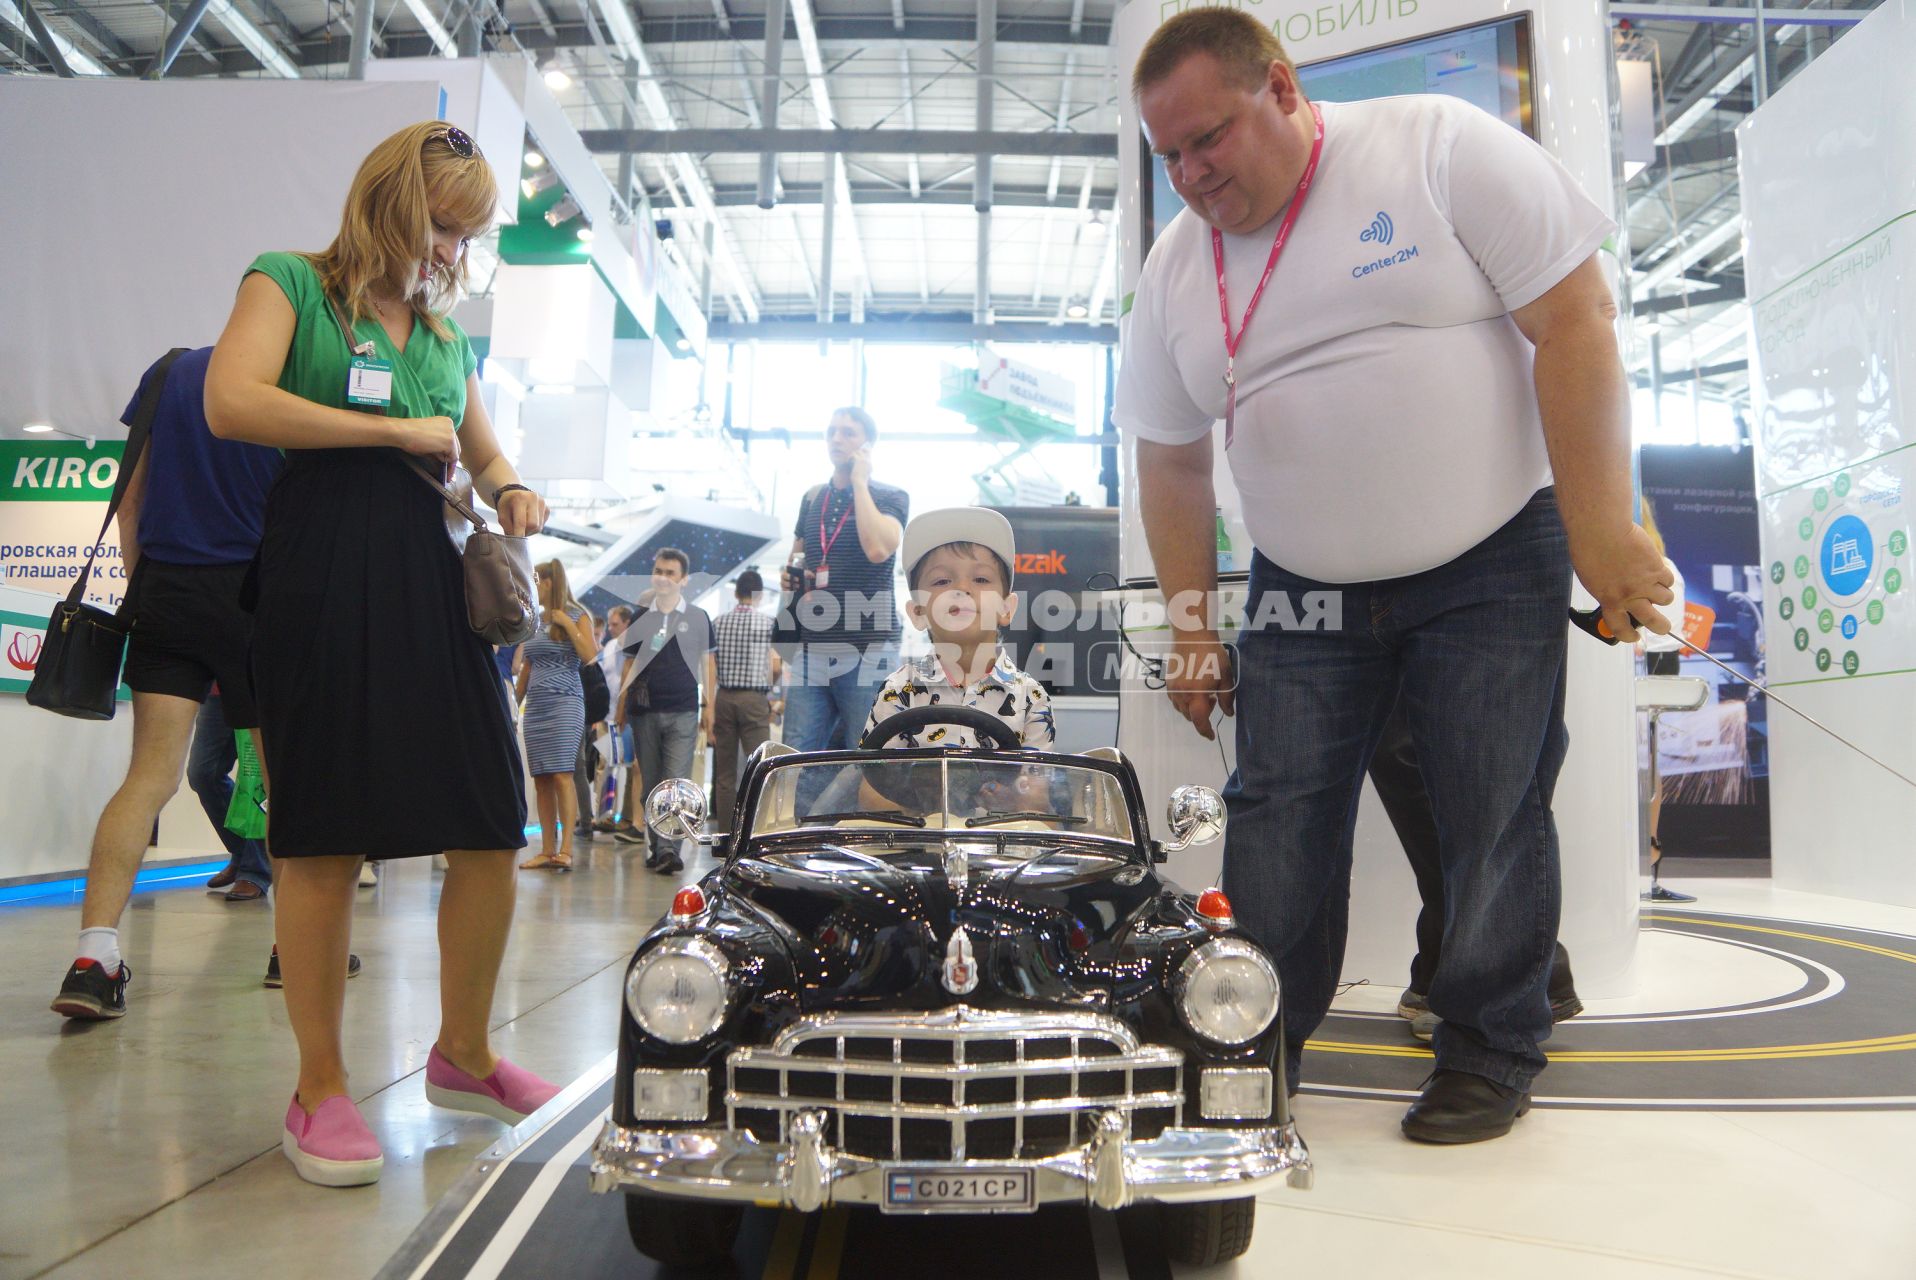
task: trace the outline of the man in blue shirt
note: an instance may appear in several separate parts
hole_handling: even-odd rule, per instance
[[[278,450],[214,438],[205,422],[202,393],[211,347],[182,354],[168,371],[146,450],[138,460],[117,517],[129,584],[123,614],[133,622],[123,679],[133,693],[134,739],[127,776],[99,819],[91,849],[77,955],[51,1008],[69,1018],[95,1020],[122,1017],[129,972],[121,959],[117,927],[159,813],[178,788],[190,741],[194,741],[194,787],[234,861],[228,898],[239,901],[262,899],[271,875],[259,844],[233,835],[224,826],[234,751],[233,730],[257,730],[249,657],[251,620],[240,604],[241,588],[261,536],[266,497],[282,463]],[[121,420],[130,424],[152,368]]]

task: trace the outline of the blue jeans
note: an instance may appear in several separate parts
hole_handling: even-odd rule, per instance
[[[669,778],[690,778],[699,719],[698,711],[672,712],[645,711],[636,717],[636,745],[639,768],[648,791]],[[655,858],[664,859],[679,856],[679,842],[666,840],[648,831],[649,849]],[[642,796],[629,806],[643,820],[644,804]]]
[[[226,828],[225,821],[235,788],[231,773],[238,759],[234,734],[226,720],[220,695],[215,691],[208,696],[196,718],[187,769],[187,781],[236,866],[236,878],[255,884],[263,890],[271,888],[272,875],[263,845],[257,840],[242,838]]]
[[[1547,1062],[1540,1046],[1552,1027],[1546,991],[1559,916],[1558,842],[1549,804],[1565,752],[1564,667],[1571,568],[1553,491],[1545,489],[1500,530],[1450,563],[1403,579],[1339,585],[1310,581],[1255,557],[1241,648],[1236,720],[1237,768],[1224,791],[1229,813],[1223,883],[1241,922],[1279,959],[1290,1080],[1295,1080],[1303,1044],[1325,1017],[1339,979],[1347,931],[1353,832],[1362,780],[1394,703],[1400,698],[1436,820],[1445,901],[1441,958],[1426,995],[1441,1022],[1433,1042],[1437,1065],[1524,1089]]]
[[[900,664],[900,652],[896,639],[864,647],[835,643],[808,644],[799,649],[788,667],[782,741],[802,752],[856,747],[881,686]],[[811,769],[800,779],[798,799],[801,811],[816,798],[828,780],[828,770]]]

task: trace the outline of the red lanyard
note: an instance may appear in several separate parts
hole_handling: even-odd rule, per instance
[[[1234,414],[1236,393],[1234,358],[1253,317],[1307,196],[1320,160],[1324,139],[1323,119],[1317,103],[1310,104],[1314,125],[1314,138],[1309,158],[1288,209],[1277,231],[1264,272],[1248,305],[1236,335],[1232,336],[1230,312],[1227,297],[1222,234],[1216,227],[1212,227],[1211,236],[1227,362],[1224,379],[1227,386],[1226,449],[1230,448],[1234,435]]]
[[[831,549],[840,535],[847,520],[855,507],[855,501],[848,504],[836,527],[828,538],[825,532],[825,518],[829,503],[829,492],[825,501],[821,503],[819,524],[821,545],[820,562],[824,563],[828,557]]]

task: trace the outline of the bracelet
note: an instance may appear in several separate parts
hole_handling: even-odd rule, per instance
[[[491,505],[497,511],[499,500],[506,494],[513,491],[534,492],[527,486],[520,483],[509,483],[501,486],[494,492]]]

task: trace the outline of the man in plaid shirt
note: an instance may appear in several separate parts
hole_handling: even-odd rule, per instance
[[[771,714],[770,690],[777,682],[780,663],[771,646],[774,623],[772,617],[757,608],[764,585],[758,572],[746,569],[735,582],[736,608],[714,619],[717,690],[706,727],[715,752],[712,822],[715,831],[730,830],[742,759],[768,740]]]

